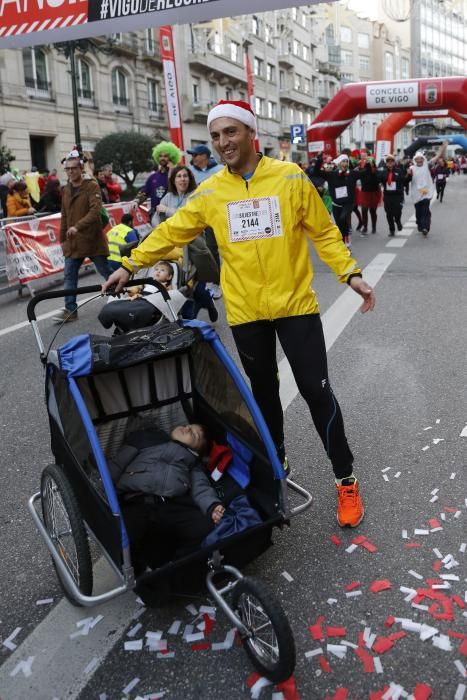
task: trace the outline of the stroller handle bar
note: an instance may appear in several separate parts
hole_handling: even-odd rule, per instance
[[[36,322],[35,307],[41,302],[49,299],[60,298],[71,295],[75,296],[84,294],[97,293],[101,292],[101,285],[93,285],[91,286],[80,287],[73,289],[63,289],[38,293],[29,302],[27,308],[27,316],[29,322]],[[165,301],[170,303],[170,296],[164,286],[157,280],[150,278],[142,278],[140,279],[132,279],[125,287],[125,289],[143,284],[150,284],[156,287]],[[103,296],[115,296],[115,294],[111,289]]]

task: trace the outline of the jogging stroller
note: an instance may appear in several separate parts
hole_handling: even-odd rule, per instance
[[[291,629],[279,602],[257,580],[243,576],[238,567],[256,558],[269,545],[272,528],[282,526],[311,505],[311,495],[292,481],[287,480],[268,429],[245,381],[213,329],[201,321],[184,322],[177,319],[113,337],[84,334],[75,337],[54,350],[45,351],[34,310],[41,301],[66,295],[64,290],[39,293],[29,302],[27,312],[45,369],[45,393],[54,462],[42,471],[40,490],[29,499],[29,510],[50,553],[64,594],[76,606],[93,606],[131,589],[144,592],[162,581],[173,580],[178,573],[202,566],[208,591],[240,634],[246,653],[260,674],[277,683],[291,676],[295,663],[295,649]],[[161,563],[135,578],[130,545],[121,505],[107,463],[136,425],[155,424],[164,429],[195,420],[208,426],[218,443],[227,444],[228,436],[234,436],[237,445],[249,451],[248,484],[244,490],[262,522],[215,543]],[[118,585],[102,593],[93,593],[93,569],[89,540],[96,542],[118,578]],[[99,285],[66,292],[99,296]],[[300,503],[291,509],[288,503],[288,490],[292,490]],[[160,290],[169,306],[171,300],[161,284]]]

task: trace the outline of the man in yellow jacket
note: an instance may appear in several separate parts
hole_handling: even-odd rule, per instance
[[[256,118],[246,102],[220,101],[208,114],[208,125],[213,145],[226,167],[202,183],[175,215],[157,227],[106,282],[103,291],[114,285],[119,292],[133,273],[161,258],[175,245],[181,246],[190,242],[208,225],[214,229],[222,260],[221,281],[227,315],[244,369],[250,380],[253,393],[267,423],[281,459],[287,465],[285,456],[282,407],[280,402],[276,346],[276,333],[290,363],[298,387],[309,407],[314,422],[333,467],[338,495],[337,519],[340,525],[354,527],[362,521],[364,511],[357,480],[353,473],[353,457],[346,439],[341,411],[329,383],[324,338],[316,295],[311,286],[313,275],[307,239],[312,241],[319,256],[336,274],[341,282],[346,283],[363,298],[362,312],[374,309],[374,290],[362,279],[361,270],[343,243],[338,229],[333,223],[316,190],[297,165],[262,156],[255,151]]]

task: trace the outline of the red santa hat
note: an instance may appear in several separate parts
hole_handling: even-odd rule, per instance
[[[255,131],[257,131],[257,125],[255,115],[249,104],[243,101],[220,100],[210,111],[208,115],[207,124],[208,129],[213,120],[223,117],[229,117],[239,121]]]

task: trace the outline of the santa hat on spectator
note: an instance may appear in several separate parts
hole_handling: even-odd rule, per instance
[[[208,130],[212,121],[219,118],[226,117],[236,119],[256,132],[257,130],[257,124],[255,115],[249,104],[243,101],[224,100],[220,100],[210,111],[208,115],[207,124]]]
[[[352,158],[359,159],[361,154],[359,149],[353,149],[350,154]]]

